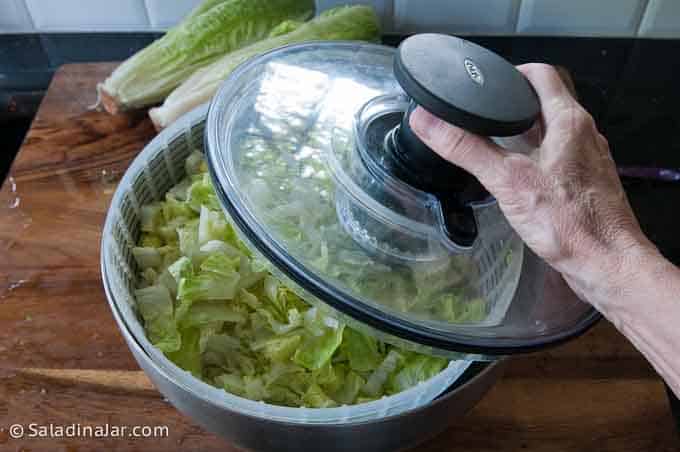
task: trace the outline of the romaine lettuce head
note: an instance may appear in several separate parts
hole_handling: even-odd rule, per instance
[[[249,59],[276,48],[297,43],[320,40],[355,40],[378,41],[380,37],[380,26],[378,16],[370,6],[364,5],[342,6],[326,11],[310,21],[303,23],[293,21],[283,23],[273,30],[267,38],[253,43],[238,50],[224,55],[207,66],[197,70],[170,94],[161,106],[150,110],[150,117],[158,129],[166,127],[178,117],[199,105],[210,100],[220,85],[235,68]]]
[[[160,102],[177,86],[197,70],[210,64],[224,55],[266,37],[285,20],[301,21],[310,17],[314,10],[314,0],[206,0],[177,25],[169,30],[165,35],[131,57],[122,64],[105,80],[99,89],[113,100],[115,107],[108,108],[113,111],[138,108]]]

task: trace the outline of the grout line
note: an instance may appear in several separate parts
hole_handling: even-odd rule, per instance
[[[384,27],[383,33],[387,32],[390,33],[394,32],[395,28],[395,15],[394,4],[395,0],[385,0],[385,9],[384,13],[387,17],[384,20]]]
[[[37,30],[37,27],[34,19],[31,13],[27,3],[27,0],[16,0],[19,1],[23,6],[23,10],[25,14],[28,18],[31,26],[31,29],[35,31]]]
[[[644,4],[639,15],[637,26],[635,29],[634,36],[638,37],[642,36],[641,32],[642,32],[641,28],[645,22],[647,15],[652,13],[650,12],[652,0],[641,0]]]
[[[519,23],[519,18],[520,14],[523,4],[523,0],[517,0],[516,5],[515,12],[514,10],[513,26],[510,32],[508,33],[513,33],[511,34],[515,35],[519,34],[519,29],[518,31]]]
[[[149,10],[148,3],[146,0],[137,0],[142,2],[144,6],[143,10],[144,10],[145,17],[148,29],[152,29],[153,27],[150,17],[151,17]]]
[[[392,29],[391,31],[396,34],[397,34],[402,30],[397,30],[397,16],[398,10],[402,9],[397,6],[400,5],[399,0],[392,0]]]

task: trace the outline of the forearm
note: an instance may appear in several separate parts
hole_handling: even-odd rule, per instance
[[[588,272],[595,277],[591,280],[574,282],[575,288],[580,295],[592,304],[625,335],[648,360],[676,394],[680,397],[680,327],[678,323],[680,316],[680,270],[668,261],[649,243],[642,242],[638,245],[628,248],[616,266],[609,266],[596,260],[592,264],[599,267]]]

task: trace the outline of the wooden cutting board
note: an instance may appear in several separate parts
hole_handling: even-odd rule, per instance
[[[179,448],[189,450],[236,450],[233,446],[199,428],[165,401],[137,366],[118,331],[108,307],[100,280],[99,251],[102,225],[114,188],[132,159],[156,133],[145,115],[112,116],[88,109],[96,100],[95,85],[111,71],[113,64],[78,64],[65,66],[58,70],[0,194],[0,451],[77,451],[110,449],[125,450],[166,451]],[[621,451],[677,451],[679,446],[662,383],[640,354],[608,323],[603,321],[583,337],[557,349],[513,359],[504,378],[473,411],[444,433],[419,448],[426,451]],[[139,426],[168,426],[166,438],[11,438],[10,425],[22,424],[27,434],[31,423],[40,425]]]

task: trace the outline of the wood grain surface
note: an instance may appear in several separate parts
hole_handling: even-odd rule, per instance
[[[156,132],[144,115],[111,116],[88,108],[96,101],[95,85],[111,71],[112,64],[81,64],[64,66],[57,73],[0,194],[0,451],[43,451],[132,450],[149,451],[188,450],[236,450],[228,443],[202,430],[164,401],[139,369],[120,336],[105,299],[99,273],[99,245],[104,217],[115,186],[130,162]],[[419,447],[425,451],[631,451],[675,451],[680,449],[662,383],[640,354],[608,323],[602,322],[581,338],[556,349],[512,359],[505,376],[478,406],[443,434]],[[12,439],[8,431],[11,424],[122,425],[168,426],[167,438],[36,438]]]

